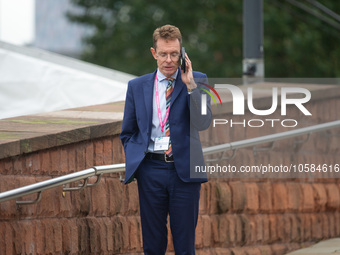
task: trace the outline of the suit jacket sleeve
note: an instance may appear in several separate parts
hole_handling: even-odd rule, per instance
[[[212,119],[212,115],[210,101],[210,97],[211,96],[207,95],[207,115],[201,115],[202,94],[207,94],[204,90],[200,89],[204,86],[201,84],[206,84],[208,83],[206,75],[201,73],[196,74],[197,72],[194,73],[199,77],[195,77],[196,85],[197,83],[197,88],[189,95],[190,99],[188,100],[189,104],[190,114],[190,118],[191,124],[196,130],[201,131],[207,129],[210,125]]]
[[[123,120],[122,129],[120,136],[125,151],[126,153],[126,147],[128,143],[132,136],[136,134],[138,131],[137,121],[136,120],[135,103],[133,99],[133,90],[132,90],[130,82],[129,81],[126,96],[124,114]]]

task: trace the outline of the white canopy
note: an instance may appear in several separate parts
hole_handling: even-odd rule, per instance
[[[67,57],[41,50],[24,47],[16,46],[6,43],[0,41],[0,119],[12,117],[79,107],[106,103],[124,100],[127,87],[127,82],[136,76],[134,76]]]

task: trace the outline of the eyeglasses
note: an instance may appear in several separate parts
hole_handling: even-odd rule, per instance
[[[170,55],[170,59],[173,61],[178,61],[180,56],[180,54],[178,53],[169,53],[171,54],[163,53],[159,53],[161,54],[157,54],[157,56],[160,60],[164,61],[168,59],[168,55]]]

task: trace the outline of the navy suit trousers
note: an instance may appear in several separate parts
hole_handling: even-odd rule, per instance
[[[170,217],[170,226],[176,255],[195,254],[195,229],[197,224],[201,183],[187,183],[182,181],[177,175],[174,163],[168,163],[160,160],[144,159],[136,173],[136,177],[138,185],[141,220],[143,236],[143,247],[145,255],[158,255],[165,254],[167,247],[167,222],[168,214]]]

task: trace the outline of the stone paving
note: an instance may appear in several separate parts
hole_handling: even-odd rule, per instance
[[[307,248],[302,249],[286,254],[289,255],[325,255],[332,254],[330,255],[336,254],[340,254],[340,238],[333,238],[335,239],[331,239],[323,241],[322,241],[314,245]]]

